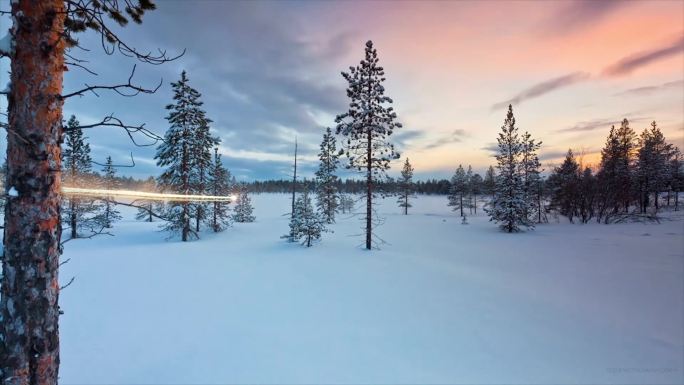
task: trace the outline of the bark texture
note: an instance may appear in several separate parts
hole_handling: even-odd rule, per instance
[[[58,320],[59,316],[58,299],[59,290],[58,275],[61,230],[60,223],[60,156],[62,109],[62,79],[64,67],[64,41],[60,36],[64,21],[64,2],[60,0],[20,1],[12,3],[14,49],[11,57],[11,86],[8,102],[9,121],[7,155],[7,187],[9,191],[5,216],[3,270],[0,306],[0,384],[5,385],[57,385],[59,359]]]

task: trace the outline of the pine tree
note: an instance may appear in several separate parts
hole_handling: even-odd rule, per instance
[[[199,99],[200,95],[198,92],[196,105],[197,107],[195,119],[196,123],[196,127],[190,149],[191,174],[190,178],[191,192],[197,195],[205,195],[208,187],[208,174],[213,162],[212,156],[212,152],[220,142],[218,138],[212,135],[210,131],[209,125],[212,121],[206,117],[205,111],[201,109],[202,103]],[[195,232],[199,233],[200,229],[200,223],[206,219],[206,214],[209,204],[208,202],[200,201],[194,203],[195,225]]]
[[[63,74],[69,67],[82,66],[82,61],[69,55],[67,49],[79,47],[87,51],[86,41],[98,41],[107,53],[120,52],[139,61],[160,64],[170,59],[162,52],[158,54],[141,52],[117,33],[130,20],[140,23],[146,11],[156,9],[152,0],[125,1],[75,1],[56,0],[22,1],[3,2],[2,14],[11,13],[14,25],[8,33],[10,47],[0,47],[0,57],[7,57],[11,64],[7,114],[8,125],[15,134],[7,136],[8,172],[5,187],[19,194],[8,198],[4,227],[0,306],[0,381],[4,384],[52,385],[58,383],[59,363],[59,320],[61,312],[58,304],[60,285],[58,281],[61,247],[60,207],[61,203],[60,180],[61,171],[62,107],[69,94],[62,94]],[[87,30],[94,31],[102,38],[77,40],[74,35]],[[2,29],[7,29],[7,19],[3,15]]]
[[[114,222],[122,219],[122,218],[119,212],[116,208],[116,204],[112,196],[105,196],[103,199],[103,203],[101,212],[98,216],[100,217],[100,222],[104,228],[112,228]],[[114,190],[118,188],[118,181],[115,174],[116,172],[112,161],[111,156],[107,156],[105,165],[102,170],[103,174],[102,181],[104,189],[109,190]]]
[[[335,132],[348,138],[345,144],[345,151],[349,161],[348,168],[356,170],[365,174],[366,187],[365,196],[366,201],[365,222],[365,245],[367,250],[372,248],[373,226],[378,222],[373,220],[373,199],[376,195],[376,189],[380,181],[386,178],[386,171],[390,166],[390,161],[398,159],[399,155],[395,150],[393,145],[389,143],[388,138],[396,128],[400,128],[401,124],[395,121],[397,116],[392,107],[387,106],[393,102],[391,98],[385,96],[385,89],[382,84],[385,80],[383,67],[378,65],[379,61],[377,51],[373,46],[372,41],[367,41],[365,49],[365,57],[356,67],[350,67],[350,72],[343,72],[342,75],[348,83],[347,94],[350,102],[348,111],[336,117],[337,128]]]
[[[669,183],[670,189],[674,194],[674,210],[678,212],[679,193],[684,186],[684,171],[682,167],[683,163],[682,158],[682,154],[678,148],[674,147],[671,153],[670,160],[670,168],[669,166],[670,174]]]
[[[155,157],[158,166],[167,168],[158,179],[158,184],[161,191],[189,195],[193,190],[194,163],[193,151],[196,147],[195,140],[196,131],[198,131],[198,116],[202,116],[200,109],[199,93],[188,84],[187,74],[184,70],[179,81],[171,83],[174,95],[173,97],[174,103],[166,106],[170,113],[166,118],[170,124],[170,128],[166,132],[163,143],[159,145]],[[188,241],[191,236],[197,238],[197,234],[190,225],[191,212],[191,204],[186,201],[171,201],[166,204],[164,216],[167,220],[162,229],[173,233],[180,232],[182,241]]]
[[[583,223],[587,223],[594,216],[595,210],[595,202],[597,187],[596,179],[590,167],[586,167],[580,176],[578,189],[579,193],[576,205],[577,209],[577,214]]]
[[[63,169],[62,178],[62,183],[67,186],[74,187],[86,187],[89,175],[92,171],[91,164],[90,147],[81,129],[74,129],[81,125],[73,114],[67,123],[68,129],[65,134],[65,144],[62,154],[62,165]],[[63,198],[62,213],[62,223],[69,227],[71,239],[78,238],[80,230],[96,231],[97,223],[95,215],[98,207],[94,200],[86,197],[71,195]]]
[[[399,197],[397,203],[399,203],[399,207],[403,208],[404,215],[408,215],[408,208],[413,206],[409,203],[409,199],[414,197],[415,185],[413,181],[413,175],[414,169],[411,165],[408,158],[405,161],[403,168],[401,172],[401,176],[398,181],[397,185],[399,192]]]
[[[605,145],[601,152],[601,159],[600,168],[597,176],[600,190],[598,220],[603,219],[607,224],[617,214],[621,212],[627,213],[634,194],[634,177],[635,141],[636,135],[629,125],[628,119],[624,119],[618,129],[612,126]]]
[[[328,224],[335,222],[335,214],[337,211],[339,203],[339,198],[337,188],[338,178],[335,173],[339,164],[339,155],[336,149],[336,140],[330,128],[327,128],[320,146],[319,161],[320,159],[319,168],[316,172],[316,181],[318,198],[317,203],[318,208],[325,218]]]
[[[520,226],[529,226],[526,210],[526,203],[523,179],[520,170],[520,160],[522,156],[522,144],[519,137],[511,104],[508,111],[502,130],[497,139],[499,151],[496,156],[498,173],[496,179],[494,196],[490,205],[486,210],[492,221],[499,224],[500,228],[510,233],[520,231]]]
[[[452,211],[459,211],[459,215],[463,218],[465,204],[464,200],[467,194],[468,186],[468,177],[462,165],[459,166],[451,179],[451,186],[448,198],[448,206],[453,207]]]
[[[521,172],[523,181],[524,191],[525,207],[528,226],[532,228],[534,222],[533,218],[537,216],[538,203],[540,199],[538,195],[538,187],[541,177],[541,165],[537,153],[541,146],[541,141],[535,141],[527,131],[521,137],[522,154],[520,164]]]
[[[578,212],[578,203],[580,199],[580,167],[571,149],[569,149],[563,163],[559,166],[555,168],[548,182],[551,188],[551,207],[557,209],[560,214],[567,217],[571,223],[574,217]]]
[[[234,209],[233,220],[240,223],[253,222],[256,218],[252,215],[253,211],[252,203],[247,190],[247,186],[242,182],[238,187],[237,197],[236,201],[236,205]]]
[[[473,173],[469,181],[469,191],[471,195],[472,201],[469,205],[476,215],[477,213],[477,197],[482,194],[483,188],[483,180],[479,173]]]
[[[302,240],[302,244],[309,248],[315,241],[320,240],[322,233],[327,231],[325,224],[326,222],[323,214],[314,209],[309,194],[309,190],[307,187],[296,200],[294,214],[291,216],[289,225],[290,229],[289,234],[283,237],[293,242]]]
[[[493,198],[496,183],[495,180],[495,171],[493,166],[489,166],[485,174],[483,182],[483,193],[489,195]]]
[[[218,148],[215,148],[213,164],[209,174],[209,188],[213,196],[229,196],[231,192],[230,177],[230,172],[222,165],[221,157],[218,153]],[[229,205],[230,201],[213,201],[210,206],[210,226],[214,232],[220,232],[230,225]]]
[[[669,169],[671,165],[670,160],[673,149],[673,147],[665,141],[665,137],[657,126],[654,120],[651,125],[651,129],[645,129],[641,135],[639,142],[640,147],[637,154],[636,171],[636,176],[638,187],[641,211],[645,213],[650,204],[649,198],[649,194],[653,194],[654,204],[656,213],[659,207],[659,202],[658,197],[660,192],[666,189],[671,173]]]

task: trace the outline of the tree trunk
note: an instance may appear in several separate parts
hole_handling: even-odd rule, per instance
[[[679,190],[678,189],[675,190],[674,205],[675,209],[673,210],[678,211],[679,192]]]
[[[59,358],[58,320],[59,316],[58,298],[59,292],[58,273],[61,235],[60,216],[62,105],[61,97],[64,60],[64,42],[60,37],[64,20],[64,0],[50,0],[34,1],[23,0],[12,3],[12,14],[15,19],[15,52],[11,58],[11,87],[8,100],[7,186],[18,193],[8,197],[5,215],[2,297],[0,301],[0,377],[5,385],[57,385]]]
[[[70,210],[71,208],[70,216],[71,238],[73,239],[77,238],[77,214],[76,212],[77,206],[74,198],[70,198]]]
[[[366,148],[367,154],[367,186],[367,191],[366,224],[366,249],[370,250],[372,247],[372,141],[371,130],[370,125],[367,129],[367,150]]]

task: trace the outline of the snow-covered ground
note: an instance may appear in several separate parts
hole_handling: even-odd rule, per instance
[[[325,234],[322,242],[309,249],[279,239],[287,230],[288,196],[266,194],[254,197],[256,223],[236,225],[222,234],[203,233],[200,242],[165,241],[167,234],[158,232],[156,223],[135,222],[129,208],[122,208],[126,220],[116,224],[115,235],[66,243],[63,259],[72,259],[61,270],[62,283],[75,276],[75,282],[61,293],[61,384],[364,383],[453,383],[595,383],[682,383],[684,351],[684,227],[681,219],[660,224],[586,225],[555,224],[539,226],[535,231],[519,234],[503,234],[483,216],[469,218],[469,226],[447,210],[445,197],[420,197],[408,216],[402,216],[392,199],[379,209],[388,220],[377,232],[388,243],[372,253],[361,249],[360,221],[341,214],[332,234]]]

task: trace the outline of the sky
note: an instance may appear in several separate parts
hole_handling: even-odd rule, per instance
[[[194,1],[156,0],[158,9],[145,15],[143,25],[131,25],[118,31],[124,40],[143,51],[162,49],[173,55],[186,50],[180,59],[158,66],[138,64],[133,82],[150,88],[162,84],[155,94],[126,98],[107,91],[68,99],[64,107],[65,119],[73,113],[83,123],[93,123],[112,113],[129,124],[142,124],[162,136],[167,128],[165,107],[172,99],[170,84],[186,69],[191,85],[202,93],[206,112],[213,121],[212,130],[222,141],[220,150],[225,163],[239,180],[286,178],[291,174],[293,144],[298,137],[302,175],[311,177],[315,171],[318,148],[325,127],[335,127],[334,117],[347,109],[346,84],[340,73],[363,59],[365,41],[373,40],[386,73],[385,89],[403,126],[389,139],[401,150],[401,158],[394,163],[390,175],[397,175],[405,158],[409,157],[419,179],[448,178],[461,163],[481,172],[495,161],[492,153],[508,104],[512,104],[518,126],[543,142],[541,160],[547,171],[560,162],[569,148],[583,154],[584,164],[596,164],[610,126],[627,118],[638,133],[655,119],[669,141],[684,148],[684,1],[395,1],[318,1]],[[88,33],[78,36],[89,51],[72,51],[99,75],[95,76],[74,67],[65,73],[65,94],[85,85],[125,83],[136,61],[121,55],[105,55],[98,36]],[[109,154],[118,165],[129,165],[132,152],[136,167],[119,167],[119,173],[140,178],[161,173],[154,160],[155,146],[135,147],[123,131],[109,128],[95,128],[87,131],[95,161],[103,162]],[[0,59],[0,84],[8,83],[9,62]],[[8,19],[0,19],[0,35],[10,26]],[[9,0],[0,0],[0,9],[9,9]]]

